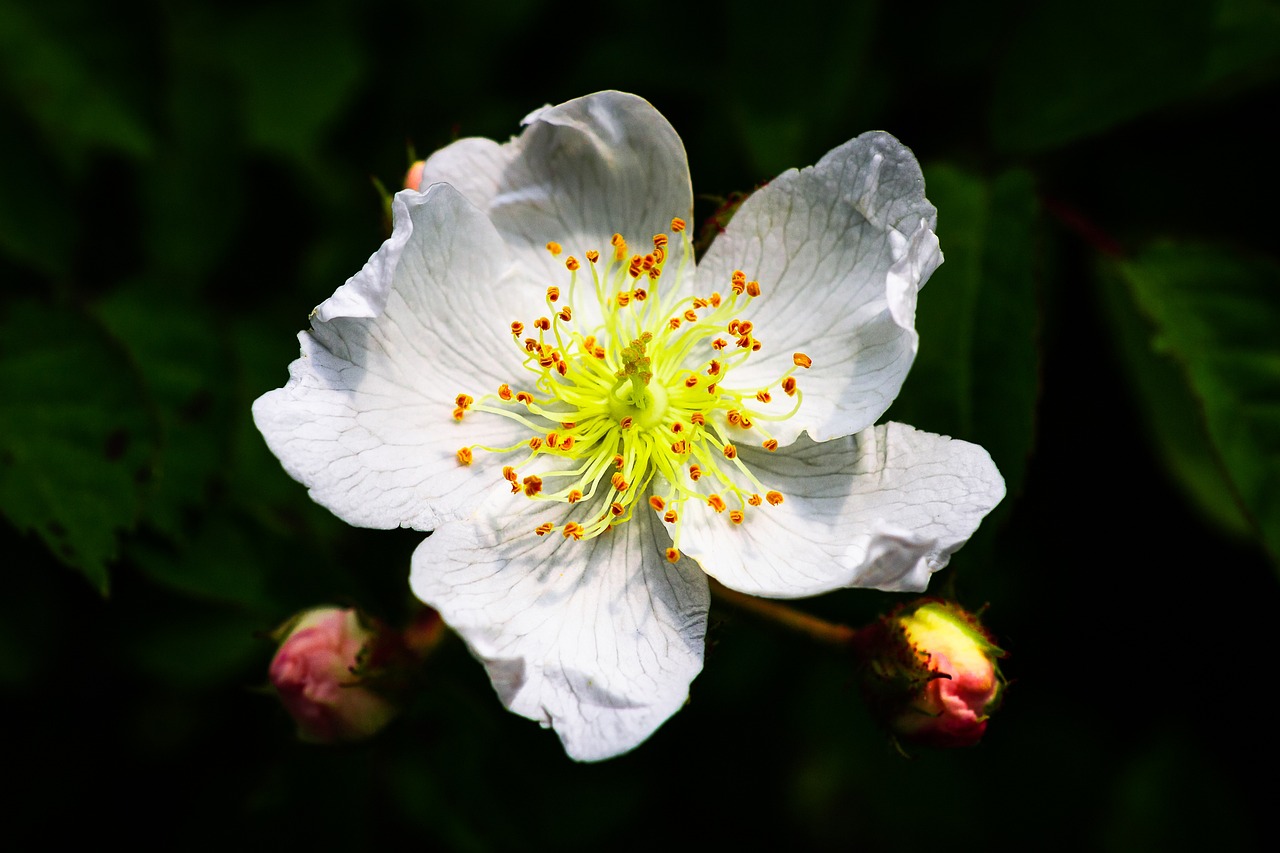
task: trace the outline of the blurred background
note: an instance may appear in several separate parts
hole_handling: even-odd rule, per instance
[[[893,3],[876,0],[581,6],[525,0],[503,3],[0,0],[0,563],[0,698],[8,721],[6,827],[36,826],[46,839],[132,837],[175,849],[293,846],[467,850],[692,847],[712,842],[811,849],[1254,849],[1270,834],[1274,792],[1249,778],[1280,760],[1267,694],[1280,599],[1280,270],[1275,225],[1280,6],[1272,0],[1075,0]],[[946,259],[919,299],[920,358],[889,418],[984,444],[1005,474],[1010,494],[932,587],[977,609],[1009,653],[1007,700],[977,748],[899,756],[862,704],[849,659],[728,608],[713,608],[706,663],[686,707],[634,753],[596,766],[571,763],[552,734],[505,711],[459,640],[447,639],[425,668],[426,688],[378,738],[346,748],[305,745],[265,685],[274,644],[263,635],[302,607],[353,604],[394,624],[409,618],[408,559],[422,534],[351,529],[312,503],[267,450],[248,416],[252,399],[284,383],[309,311],[362,265],[385,235],[375,178],[394,190],[410,160],[462,136],[510,137],[528,111],[607,87],[642,94],[671,120],[687,147],[701,218],[732,192],[748,190],[870,128],[892,131],[921,159]],[[798,604],[829,619],[858,625],[893,607],[901,597],[855,589]]]

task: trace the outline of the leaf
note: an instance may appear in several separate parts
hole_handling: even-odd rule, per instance
[[[144,509],[146,520],[173,539],[183,536],[184,517],[201,508],[216,477],[225,469],[229,453],[229,434],[233,416],[231,409],[231,353],[210,311],[175,296],[170,290],[135,282],[117,291],[98,308],[107,326],[129,351],[157,405],[162,437],[155,482]]]
[[[1118,264],[1135,302],[1153,325],[1152,348],[1177,362],[1200,409],[1164,413],[1164,418],[1203,419],[1212,448],[1233,491],[1264,548],[1280,564],[1280,267],[1274,260],[1220,247],[1167,243],[1154,246],[1135,259]]]
[[[143,388],[127,359],[101,329],[87,317],[71,310],[25,302],[12,305],[0,320],[0,432],[0,510],[19,530],[35,530],[61,561],[81,571],[104,595],[108,587],[107,564],[116,556],[119,534],[134,527],[144,491],[152,475],[157,431]]]
[[[1158,453],[1174,479],[1205,516],[1232,535],[1247,537],[1252,532],[1209,439],[1202,417],[1168,417],[1171,412],[1198,413],[1199,405],[1179,364],[1152,349],[1150,324],[1135,305],[1119,265],[1114,260],[1101,262],[1101,297],[1127,378]]]
[[[928,197],[938,209],[938,233],[945,260],[919,295],[916,322],[921,348],[903,391],[889,412],[889,417],[917,427],[977,443],[986,448],[1005,477],[1010,495],[1018,493],[1033,444],[1035,413],[1039,390],[1038,309],[1034,276],[1036,205],[1031,176],[1015,169],[990,181],[946,166],[925,168]]]
[[[1011,46],[996,72],[990,118],[993,138],[1003,149],[1015,151],[1043,150],[1093,134],[1206,90],[1212,85],[1246,72],[1261,70],[1263,78],[1275,73],[1259,67],[1280,55],[1280,21],[1274,7],[1257,0],[1187,0],[1178,4],[1151,0],[1116,3],[1105,0],[1054,0],[1030,5],[1008,42]]]

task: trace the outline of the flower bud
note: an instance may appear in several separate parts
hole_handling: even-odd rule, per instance
[[[425,164],[425,160],[417,160],[411,164],[406,174],[403,187],[406,189],[419,190],[423,175]]]
[[[389,722],[396,710],[394,705],[364,684],[360,674],[374,646],[375,634],[363,625],[356,610],[324,607],[305,611],[282,629],[287,634],[270,665],[269,677],[286,709],[297,723],[299,737],[307,741],[323,743],[360,740],[371,736]]]
[[[989,714],[998,706],[1004,683],[996,662],[1005,653],[994,644],[975,617],[953,603],[924,599],[896,611],[871,627],[858,643],[866,657],[863,683],[871,703],[891,732],[902,741],[933,747],[956,747],[976,745],[985,731]]]

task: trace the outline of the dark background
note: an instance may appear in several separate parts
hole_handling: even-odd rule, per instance
[[[628,4],[579,8],[530,0],[506,4],[102,2],[0,0],[0,563],[0,699],[8,724],[6,774],[20,790],[0,807],[10,832],[30,824],[47,840],[132,838],[169,849],[302,846],[481,850],[694,847],[712,842],[828,849],[1256,849],[1270,834],[1273,770],[1277,755],[1271,700],[1280,544],[1280,279],[1274,230],[1279,135],[1273,126],[1280,65],[1280,6],[1266,0],[955,2]],[[717,605],[705,665],[687,706],[634,753],[596,766],[570,763],[553,735],[505,711],[461,643],[450,639],[427,664],[426,688],[387,731],[362,746],[304,746],[264,685],[273,645],[261,635],[301,607],[356,603],[394,624],[409,615],[408,562],[421,533],[353,530],[312,504],[266,449],[248,417],[252,399],[283,383],[308,312],[362,265],[384,236],[375,177],[394,190],[409,160],[467,134],[506,139],[529,110],[608,87],[642,94],[670,119],[687,146],[700,213],[871,128],[892,131],[922,160],[946,261],[920,296],[921,357],[889,417],[984,444],[1009,480],[1010,495],[932,587],[977,608],[1007,650],[1008,698],[978,748],[901,758],[867,715],[847,658]],[[898,603],[893,595],[851,589],[799,605],[836,621],[861,624]]]

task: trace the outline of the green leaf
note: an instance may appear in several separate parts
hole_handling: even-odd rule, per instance
[[[1153,323],[1152,349],[1173,359],[1181,369],[1199,409],[1165,412],[1163,417],[1187,420],[1202,418],[1214,452],[1231,487],[1259,539],[1274,560],[1280,565],[1280,266],[1275,261],[1220,247],[1168,243],[1158,245],[1119,267],[1139,308]]]
[[[206,309],[176,297],[170,290],[135,282],[117,291],[98,308],[106,324],[129,351],[157,405],[163,441],[157,467],[157,480],[144,508],[146,520],[172,538],[182,538],[185,516],[204,505],[215,478],[225,469],[229,455],[233,362],[224,332]]]
[[[19,530],[35,530],[59,559],[80,571],[105,594],[108,585],[107,564],[116,556],[118,535],[134,526],[144,490],[152,476],[157,431],[141,384],[128,360],[100,328],[88,318],[74,311],[26,302],[12,305],[0,320],[0,420],[0,510]]]
[[[1150,322],[1137,310],[1118,262],[1108,259],[1101,262],[1100,295],[1127,378],[1157,451],[1173,478],[1204,515],[1226,531],[1236,536],[1249,536],[1250,527],[1208,437],[1203,418],[1199,416],[1199,404],[1188,385],[1184,372],[1176,362],[1152,349]],[[1168,417],[1171,412],[1193,413],[1197,416]]]
[[[1212,85],[1248,72],[1263,78],[1274,75],[1274,60],[1280,53],[1280,20],[1274,7],[1259,0],[1187,0],[1177,3],[1150,0],[1116,3],[1105,0],[1052,0],[1031,5],[1008,41],[1010,47],[996,74],[990,115],[993,139],[999,146],[1012,151],[1044,150],[1089,135],[1207,90]]]
[[[977,443],[986,448],[1004,475],[1010,495],[1019,491],[1033,443],[1035,414],[1039,385],[1038,310],[1034,274],[1037,205],[1030,175],[1015,169],[990,181],[945,165],[925,168],[928,197],[938,209],[938,233],[945,260],[919,295],[916,324],[920,337],[920,351],[903,391],[889,412],[889,417],[921,428]]]
[[[100,148],[139,158],[147,156],[153,148],[150,133],[132,109],[109,84],[100,69],[89,67],[79,55],[19,4],[0,2],[0,85],[12,92],[23,109],[42,130],[48,143],[71,168],[81,168],[89,151]]]

